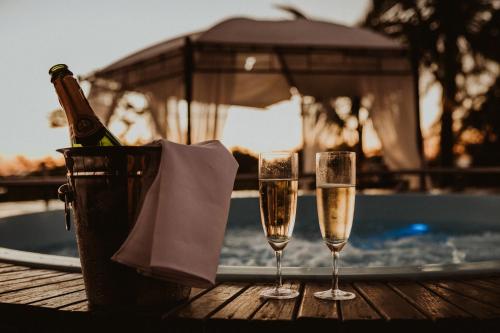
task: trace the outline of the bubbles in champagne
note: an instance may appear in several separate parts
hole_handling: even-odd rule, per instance
[[[355,200],[355,186],[346,184],[324,184],[316,188],[318,216],[322,236],[327,246],[333,251],[340,251],[346,243],[349,237],[352,225],[353,219]]]
[[[259,179],[260,205],[261,219],[265,234],[269,243],[274,250],[282,250],[286,245],[290,239],[293,231],[295,220],[298,186],[298,180],[286,179]]]

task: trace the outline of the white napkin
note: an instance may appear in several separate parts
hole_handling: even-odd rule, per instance
[[[207,141],[189,146],[161,140],[162,154],[158,173],[147,194],[136,222],[128,237],[119,250],[113,255],[112,260],[135,268],[140,272],[146,275],[195,287],[208,287],[214,284],[228,216],[230,201],[238,164],[229,151],[217,140]]]

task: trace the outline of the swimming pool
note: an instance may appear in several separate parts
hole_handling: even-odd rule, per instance
[[[357,194],[354,222],[349,243],[342,252],[343,265],[347,267],[408,266],[488,261],[500,259],[500,196],[451,194],[445,195],[413,194],[369,195]],[[258,198],[233,198],[229,222],[220,262],[229,265],[237,265],[274,266],[273,254],[264,238],[259,221]],[[294,237],[286,248],[283,263],[288,266],[327,267],[331,266],[331,256],[321,239],[316,213],[315,195],[304,195],[299,197]]]
[[[415,194],[368,195],[357,194],[355,217],[349,245],[342,252],[342,266],[347,267],[402,267],[435,264],[457,264],[500,260],[500,195],[479,195],[449,194],[445,195]],[[74,233],[65,231],[62,210],[41,212],[0,218],[0,247],[43,253],[78,257]],[[273,253],[265,239],[260,222],[258,198],[255,194],[243,197],[233,196],[220,264],[227,266],[275,266]],[[285,251],[283,265],[295,267],[331,267],[331,255],[321,239],[316,213],[315,195],[304,194],[299,197],[294,235]]]

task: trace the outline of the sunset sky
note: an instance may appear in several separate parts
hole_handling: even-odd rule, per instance
[[[232,16],[242,16],[265,19],[287,19],[289,15],[275,8],[274,4],[285,4],[295,6],[312,18],[352,25],[361,20],[369,5],[369,0],[324,0],[268,1],[264,0],[164,1],[65,1],[61,0],[41,1],[27,1],[1,0],[0,5],[0,43],[2,50],[0,57],[0,90],[2,106],[2,118],[0,122],[0,161],[20,155],[36,158],[49,155],[56,156],[55,149],[69,145],[67,128],[49,129],[47,117],[49,112],[59,106],[47,73],[49,66],[58,63],[67,63],[75,74],[82,75],[103,67],[124,56],[150,45],[182,34],[207,28],[222,20]],[[229,147],[239,145],[255,150],[288,149],[300,145],[301,133],[299,110],[293,104],[266,112],[253,112],[240,109],[230,112],[222,141]],[[423,123],[433,120],[424,115]],[[261,132],[259,136],[254,135],[257,128]],[[436,103],[435,98],[427,104]]]

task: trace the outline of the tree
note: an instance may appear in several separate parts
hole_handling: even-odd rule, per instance
[[[498,77],[495,83],[483,97],[482,104],[474,103],[473,107],[463,119],[463,123],[458,140],[458,143],[463,146],[464,152],[472,158],[472,162],[477,166],[483,166],[500,165],[500,77]]]
[[[471,88],[470,82],[486,73],[491,75],[489,82],[482,82],[486,91],[498,74],[498,61],[500,57],[500,0],[372,0],[372,8],[365,18],[365,25],[408,44],[412,56],[422,69],[431,72],[436,80],[442,87],[442,107],[440,139],[440,165],[452,167],[454,160],[453,148],[456,141],[454,130],[454,113],[460,109],[468,111],[471,107],[467,101],[478,92]]]

